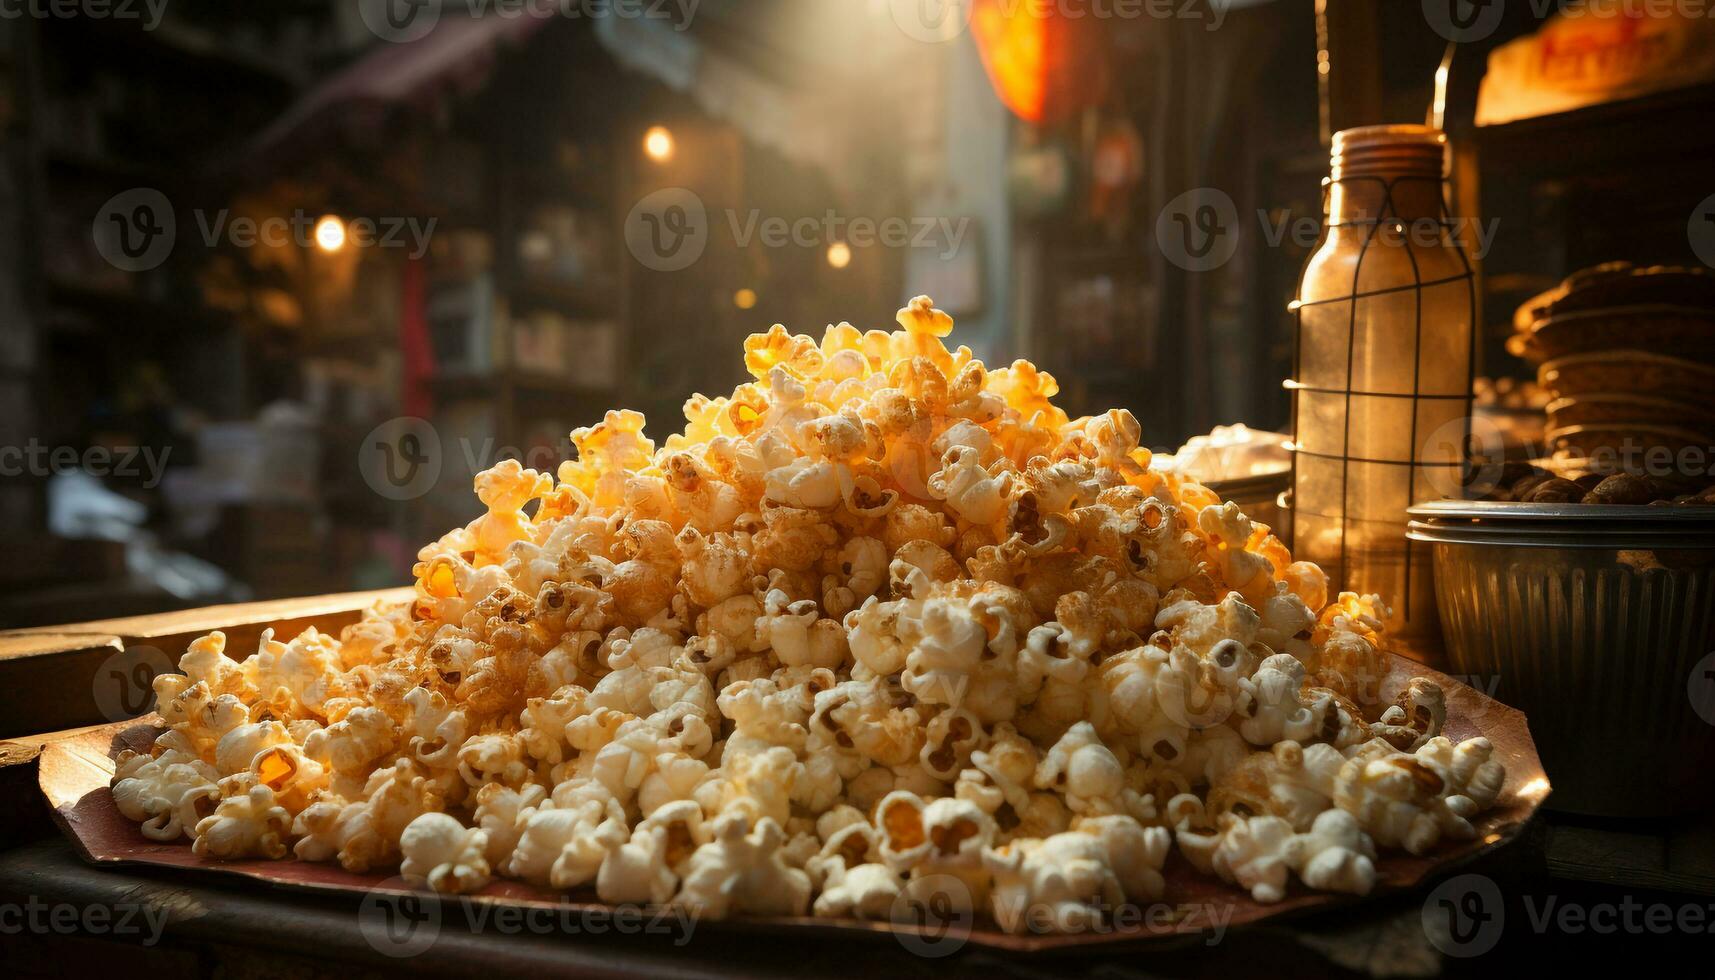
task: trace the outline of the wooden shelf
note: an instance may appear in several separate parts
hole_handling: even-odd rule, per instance
[[[515,314],[537,310],[549,310],[576,318],[600,319],[615,315],[618,305],[615,297],[609,293],[585,286],[572,285],[543,280],[526,280],[519,283],[508,292],[511,312]]]
[[[205,328],[221,325],[222,321],[208,315],[203,308],[188,304],[183,305],[143,297],[120,290],[85,285],[63,280],[49,280],[46,285],[46,296],[51,307],[79,312],[97,321],[96,326],[122,326],[126,329],[140,329],[155,333],[185,332],[192,328]],[[50,317],[53,323],[64,326],[67,319]]]
[[[178,183],[182,175],[167,169],[108,156],[58,149],[47,149],[43,158],[50,175],[90,180],[116,186],[123,184],[159,187]]]
[[[1511,173],[1550,174],[1592,174],[1599,170],[1634,163],[1652,166],[1678,160],[1707,160],[1706,150],[1715,146],[1715,128],[1707,123],[1715,112],[1715,82],[1490,126],[1477,127],[1474,131],[1485,169],[1502,168]],[[1638,169],[1636,179],[1648,179],[1648,170]]]

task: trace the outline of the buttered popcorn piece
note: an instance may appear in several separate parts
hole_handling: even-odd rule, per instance
[[[529,815],[547,799],[547,791],[543,786],[532,784],[518,790],[499,784],[489,784],[477,792],[474,822],[485,834],[485,855],[491,870],[506,867],[524,831]]]
[[[1415,751],[1439,735],[1446,716],[1444,695],[1440,688],[1425,678],[1413,678],[1396,699],[1395,703],[1384,710],[1378,721],[1370,726],[1371,732],[1402,751]]]
[[[811,889],[808,873],[785,864],[780,851],[785,837],[778,823],[765,817],[752,828],[749,819],[735,812],[716,819],[711,840],[696,849],[688,861],[675,903],[718,919],[736,911],[762,915],[801,915],[808,909]]]
[[[1053,788],[1062,792],[1067,806],[1075,813],[1087,816],[1127,814],[1139,819],[1153,819],[1155,815],[1152,803],[1127,785],[1125,772],[1117,757],[1100,739],[1091,723],[1079,721],[1049,751],[1038,767],[1034,777],[1036,786],[1041,789]]]
[[[986,901],[990,876],[983,863],[983,852],[994,843],[996,829],[992,818],[974,803],[950,796],[926,801],[907,788],[891,792],[877,807],[877,823],[882,861],[900,872],[909,871],[910,877],[903,890],[902,899],[913,905],[967,912],[982,908]]]
[[[898,873],[885,865],[873,863],[858,865],[848,870],[842,863],[835,872],[827,877],[812,909],[817,916],[887,919],[900,895],[903,883]]]
[[[507,866],[508,875],[564,891],[593,881],[610,851],[627,838],[623,813],[609,796],[608,801],[590,800],[571,806],[544,804],[523,818],[523,830]]]
[[[1171,800],[1167,807],[1168,820],[1175,823],[1178,848],[1199,871],[1212,873],[1249,890],[1256,901],[1271,904],[1285,897],[1290,871],[1313,889],[1367,895],[1376,882],[1375,845],[1352,815],[1336,808],[1322,811],[1306,832],[1296,833],[1289,822],[1277,816],[1240,816],[1228,813],[1215,819],[1218,827],[1210,829],[1200,801],[1189,794]]]
[[[440,786],[432,780],[424,769],[410,759],[400,758],[390,767],[374,771],[351,803],[337,794],[318,796],[298,813],[292,824],[293,833],[300,835],[294,849],[298,857],[308,860],[337,860],[348,870],[358,874],[397,860],[399,843],[404,828],[423,813],[440,811],[446,802]]]
[[[221,788],[222,796],[213,813],[197,823],[193,848],[198,857],[225,859],[252,857],[281,858],[287,851],[287,835],[291,825],[291,816],[284,808],[276,804],[273,792],[266,785],[256,784],[241,775],[233,778],[238,781]]]
[[[696,850],[711,840],[711,832],[705,827],[701,807],[693,801],[681,800],[661,806],[638,824],[629,841],[608,852],[602,863],[596,879],[597,894],[604,901],[614,903],[665,904],[675,894],[682,874]]]
[[[1284,818],[1296,829],[1307,829],[1317,814],[1328,808],[1335,795],[1339,776],[1348,761],[1338,751],[1325,744],[1300,745],[1291,741],[1280,741],[1271,750],[1253,752],[1214,783],[1206,796],[1210,813],[1216,816],[1230,814],[1241,817],[1268,815]]]
[[[1447,750],[1446,740],[1432,740],[1417,756],[1397,751],[1383,739],[1366,742],[1340,769],[1335,780],[1334,801],[1340,808],[1351,814],[1380,847],[1400,847],[1414,854],[1425,854],[1445,837],[1463,840],[1476,836],[1469,818],[1491,803],[1500,781],[1499,766],[1488,759],[1487,739],[1472,739],[1462,759]],[[1465,795],[1475,782],[1476,797]]]
[[[1233,820],[1213,854],[1212,868],[1223,878],[1249,890],[1256,901],[1266,903],[1278,902],[1284,897],[1290,868],[1287,862],[1287,851],[1294,834],[1291,824],[1280,817],[1261,816]]]
[[[1112,815],[1081,824],[1078,828],[1042,839],[1019,840],[984,852],[985,865],[995,879],[990,901],[996,921],[1009,932],[1045,927],[1058,931],[1084,931],[1127,902],[1143,905],[1162,897],[1164,883],[1160,871],[1169,849],[1169,834],[1161,828],[1144,828],[1130,817]]]
[[[477,891],[489,882],[490,870],[486,855],[487,834],[479,828],[466,828],[454,818],[442,813],[425,813],[407,825],[400,838],[402,856],[401,875],[425,881],[437,892],[459,894]]]
[[[472,480],[481,513],[418,551],[412,602],[375,608],[336,636],[312,630],[231,653],[219,632],[190,643],[175,673],[154,680],[165,731],[149,756],[122,756],[112,786],[117,806],[153,839],[189,838],[206,859],[287,855],[377,874],[396,866],[446,892],[469,891],[498,876],[552,889],[592,889],[606,902],[679,903],[707,914],[886,916],[913,906],[990,913],[1008,928],[1083,928],[1110,903],[1166,900],[1160,869],[1173,839],[1194,866],[1275,899],[1293,876],[1310,887],[1361,893],[1374,881],[1377,852],[1474,834],[1473,817],[1499,799],[1505,774],[1486,741],[1445,739],[1446,698],[1422,679],[1383,705],[1385,608],[1375,596],[1330,593],[1327,576],[1195,479],[1153,470],[1138,419],[1124,409],[1073,419],[1054,403],[1060,382],[1024,360],[990,369],[966,347],[947,347],[952,319],[919,296],[883,331],[838,324],[811,338],[778,326],[743,343],[748,380],[728,393],[687,399],[684,429],[656,441],[637,412],[613,411],[571,435],[576,456],[543,473],[507,459]],[[1020,923],[1006,911],[1021,902],[1053,910],[1048,923]]]
[[[1330,706],[1326,703],[1306,703],[1300,693],[1304,678],[1303,664],[1290,654],[1277,654],[1263,660],[1251,677],[1240,681],[1242,693],[1236,710],[1243,719],[1239,726],[1240,733],[1252,744],[1267,746],[1285,740],[1306,741],[1321,728],[1323,714]]]
[[[1295,835],[1286,845],[1285,860],[1295,873],[1311,888],[1361,895],[1368,894],[1376,882],[1374,843],[1362,830],[1353,816],[1340,809],[1331,809],[1319,814],[1309,832]]]
[[[216,772],[212,766],[181,750],[167,750],[157,757],[131,752],[121,755],[111,784],[115,804],[124,816],[141,824],[144,835],[154,840],[169,841],[192,834],[202,818],[212,814],[220,798]]]

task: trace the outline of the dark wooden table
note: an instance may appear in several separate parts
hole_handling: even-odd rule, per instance
[[[971,947],[937,959],[916,955],[891,938],[831,941],[735,932],[708,922],[686,931],[607,922],[475,924],[459,905],[444,905],[431,943],[411,957],[389,956],[370,943],[374,909],[351,897],[322,897],[180,873],[99,868],[84,863],[64,840],[52,834],[17,843],[0,853],[0,974],[21,978],[126,974],[240,978],[397,976],[788,977],[1199,977],[1538,976],[1565,969],[1572,977],[1613,955],[1642,956],[1634,965],[1666,967],[1680,956],[1707,955],[1711,936],[1581,932],[1573,936],[1534,928],[1525,900],[1589,909],[1627,901],[1685,906],[1694,901],[1684,895],[1566,882],[1529,865],[1536,848],[1523,841],[1503,857],[1460,872],[1489,875],[1507,896],[1506,927],[1494,948],[1473,959],[1446,958],[1427,940],[1424,894],[1389,896],[1361,906],[1231,931],[1212,945],[1196,939],[1173,944],[1039,955],[1000,954]]]
[[[85,865],[66,842],[49,836],[0,852],[0,908],[35,903],[37,922],[0,939],[11,977],[88,975],[108,964],[123,964],[127,973],[164,967],[182,976],[349,976],[367,974],[640,976],[645,977],[966,977],[1071,975],[1110,976],[1243,976],[1265,961],[1275,976],[1338,976],[1434,974],[1439,959],[1418,922],[1421,900],[1405,895],[1355,913],[1311,916],[1290,924],[1233,931],[1212,946],[1199,939],[1142,949],[1106,950],[1098,956],[1002,954],[971,948],[937,959],[918,956],[890,937],[834,942],[758,936],[703,923],[686,933],[669,919],[641,933],[644,923],[552,922],[474,925],[458,904],[443,905],[432,943],[420,954],[397,958],[378,951],[366,937],[362,902],[345,897],[320,897],[181,874],[113,870]],[[51,917],[57,908],[109,910],[100,924],[56,927]]]

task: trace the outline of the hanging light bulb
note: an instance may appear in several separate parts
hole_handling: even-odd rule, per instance
[[[346,245],[347,237],[345,225],[337,216],[329,214],[320,218],[314,229],[314,238],[317,245],[321,250],[331,254],[339,251]]]
[[[826,256],[828,264],[835,269],[846,269],[851,263],[853,255],[850,245],[841,241],[836,241],[829,245]]]
[[[733,303],[740,310],[752,310],[758,303],[758,294],[750,288],[741,288],[733,294]]]
[[[645,134],[643,144],[645,153],[649,158],[657,163],[664,163],[671,159],[675,150],[675,141],[672,134],[666,127],[657,125],[649,128]]]

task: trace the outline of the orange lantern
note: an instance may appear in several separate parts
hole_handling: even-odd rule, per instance
[[[1036,125],[1060,116],[1087,102],[1100,90],[1103,74],[1094,39],[1076,30],[1076,25],[1049,4],[1020,3],[1015,0],[973,0],[970,27],[986,71],[1001,102],[1019,118]]]

